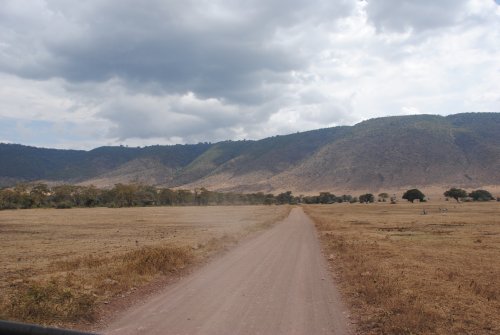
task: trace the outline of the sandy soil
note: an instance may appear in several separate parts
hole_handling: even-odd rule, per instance
[[[230,252],[140,305],[131,307],[103,332],[109,334],[314,334],[348,334],[347,312],[341,302],[321,251],[313,224],[300,208],[295,208],[286,220],[258,236],[245,242]]]

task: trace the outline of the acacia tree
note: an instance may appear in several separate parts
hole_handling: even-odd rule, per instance
[[[411,190],[407,190],[403,195],[402,198],[411,202],[412,204],[415,200],[424,201],[425,197],[425,196],[420,190],[416,189],[409,189]]]
[[[115,206],[122,207],[133,207],[136,194],[138,188],[137,185],[131,184],[125,184],[119,183],[115,184],[114,188],[110,190],[112,197]]]
[[[469,193],[469,197],[470,197],[475,201],[487,201],[494,200],[494,198],[491,194],[491,193],[485,190],[476,190]]]
[[[33,203],[33,207],[42,207],[47,205],[48,199],[49,194],[50,196],[50,190],[49,188],[46,184],[40,183],[34,185],[29,193]]]
[[[335,202],[336,198],[336,196],[335,195],[330,193],[331,192],[320,192],[318,199],[318,202],[322,204],[331,204]]]
[[[370,193],[368,193],[359,196],[359,202],[362,203],[373,203],[374,201],[374,195]]]
[[[384,192],[385,193],[382,193],[378,194],[378,196],[382,201],[383,202],[387,202],[385,201],[389,198],[389,194]]]
[[[292,204],[296,203],[291,191],[286,191],[288,192],[281,193],[277,196],[276,197],[277,203],[280,204]]]
[[[445,197],[454,198],[457,202],[458,203],[460,198],[464,198],[467,197],[467,193],[465,190],[457,188],[452,188],[443,193]]]

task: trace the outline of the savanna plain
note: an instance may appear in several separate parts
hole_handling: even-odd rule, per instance
[[[149,286],[161,287],[169,280],[177,279],[185,274],[196,265],[233,246],[246,236],[266,228],[286,217],[291,207],[286,206],[221,206],[217,207],[152,207],[140,208],[48,209],[8,210],[0,212],[0,318],[56,326],[90,329],[105,315],[128,304],[130,296],[140,296]]]
[[[291,206],[210,206],[206,207],[176,207],[8,210],[0,212],[0,318],[60,326],[91,329],[113,306],[156,282],[164,283],[164,279],[182,276],[196,265],[229,248],[248,235],[270,227],[288,215]],[[500,334],[500,202],[464,203],[438,200],[426,203],[396,203],[304,205],[304,210],[314,221],[327,259],[346,303],[351,308],[353,325],[360,334]]]
[[[400,203],[393,205],[384,203],[364,204],[342,204],[326,206],[306,206],[305,210],[315,222],[323,246],[344,297],[350,307],[359,331],[363,334],[500,334],[500,203],[495,201],[483,203],[443,201],[416,204]]]

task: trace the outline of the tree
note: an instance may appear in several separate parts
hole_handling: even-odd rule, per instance
[[[16,192],[10,189],[2,189],[4,190],[0,190],[0,210],[3,209],[14,209],[18,208],[18,196]]]
[[[47,205],[47,200],[50,193],[49,187],[45,184],[42,183],[38,183],[33,186],[30,192],[30,196],[32,200],[33,204],[33,207],[42,207]]]
[[[70,208],[77,204],[75,200],[75,195],[78,187],[71,185],[60,185],[52,188],[52,193],[50,197],[50,200],[56,208]]]
[[[110,191],[112,197],[112,201],[114,206],[123,207],[130,207],[134,206],[134,200],[136,200],[136,193],[138,188],[137,185],[130,184],[126,184],[118,183]]]
[[[172,190],[167,188],[162,188],[164,189],[161,189],[158,196],[159,200],[159,204],[164,205],[172,205],[176,204],[177,197],[176,192]]]
[[[411,190],[407,190],[403,195],[402,198],[411,202],[412,203],[416,200],[418,199],[420,201],[424,201],[425,197],[425,196],[420,190],[416,189],[409,189]]]
[[[331,204],[335,202],[336,198],[336,196],[335,195],[330,193],[331,192],[320,192],[318,199],[319,203],[324,204]]]
[[[264,204],[268,205],[275,204],[276,202],[276,200],[273,194],[267,194],[265,195]]]
[[[475,201],[487,201],[494,200],[494,198],[491,194],[491,193],[485,190],[476,190],[469,193],[469,197],[470,197]]]
[[[368,193],[359,196],[359,202],[362,203],[373,203],[374,201],[374,195],[370,193]]]
[[[92,207],[94,207],[98,205],[100,201],[101,194],[102,192],[93,185],[89,185],[91,186],[86,186],[82,187],[78,190],[77,197],[79,206]]]
[[[386,202],[389,197],[389,194],[387,193],[380,193],[379,195],[378,193],[379,200],[380,198],[382,202]]]
[[[280,204],[294,204],[295,202],[294,196],[293,196],[291,191],[286,191],[288,192],[281,193],[276,197],[277,203]]]
[[[15,194],[15,201],[20,208],[24,209],[31,208],[33,205],[33,201],[28,190],[28,185],[23,183],[16,185],[13,190]]]
[[[345,194],[341,196],[342,203],[343,202],[351,202],[353,198],[351,195],[345,195]]]
[[[443,193],[445,197],[454,198],[457,202],[458,203],[460,198],[464,198],[467,197],[467,193],[465,190],[456,188],[452,188]]]
[[[195,200],[198,206],[199,205],[204,205],[204,206],[208,205],[211,197],[212,197],[211,192],[206,189],[202,187],[201,189],[197,190],[195,190]]]
[[[177,204],[185,205],[194,204],[194,194],[190,191],[181,189],[176,191],[177,195],[176,205]]]
[[[158,201],[158,194],[157,190],[154,186],[146,185],[137,185],[137,188],[135,194],[135,204],[142,206],[147,206],[156,205]]]

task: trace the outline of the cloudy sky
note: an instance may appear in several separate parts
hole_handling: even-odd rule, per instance
[[[274,135],[339,125],[350,125],[372,117],[423,113],[444,115],[463,112],[500,112],[500,0],[197,0],[146,0],[0,0],[0,141],[48,147],[87,149],[103,145],[136,145],[190,143],[231,139],[256,139]]]

